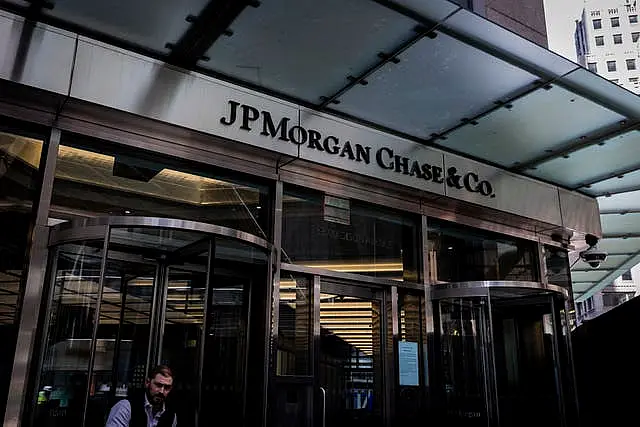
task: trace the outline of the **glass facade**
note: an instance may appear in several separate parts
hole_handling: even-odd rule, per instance
[[[284,262],[348,273],[354,273],[400,281],[418,282],[418,241],[420,234],[418,221],[409,215],[397,213],[391,210],[367,204],[354,200],[347,200],[342,209],[332,206],[323,193],[286,187],[283,199],[283,217],[282,258]]]
[[[535,281],[539,278],[537,256],[537,245],[533,242],[509,237],[437,220],[430,220],[428,227],[430,273],[432,280],[437,283],[476,281]]]
[[[42,340],[25,409],[27,425],[80,427],[104,424],[112,405],[144,389],[146,372],[156,363],[169,364],[176,375],[169,403],[177,412],[180,425],[259,425],[266,410],[269,426],[361,426],[408,425],[418,418],[472,426],[515,425],[536,408],[544,406],[546,415],[536,420],[554,426],[561,418],[566,399],[551,375],[558,368],[564,389],[573,387],[566,330],[568,318],[561,294],[555,302],[543,285],[538,243],[469,227],[294,185],[283,184],[281,236],[273,235],[278,229],[273,182],[75,134],[63,133],[56,158],[48,223],[52,227],[41,330]],[[3,269],[1,322],[15,323],[33,204],[37,198],[41,141],[0,135],[5,163],[0,171],[1,196],[17,237],[3,237]],[[567,291],[571,289],[566,253],[551,246],[544,248],[545,281]],[[450,285],[490,283],[501,288],[482,295],[452,293]],[[274,272],[272,245],[281,237],[281,272]],[[7,361],[5,386],[9,384],[11,361]]]
[[[124,149],[108,142],[92,140],[73,134],[65,134],[58,152],[50,216],[53,223],[76,218],[85,218],[103,215],[117,216],[122,215],[161,217],[184,219],[220,225],[248,232],[265,239],[269,239],[269,217],[270,207],[268,186],[259,182],[246,182],[240,177],[231,178],[212,173],[210,168],[160,156],[147,152],[130,148]]]

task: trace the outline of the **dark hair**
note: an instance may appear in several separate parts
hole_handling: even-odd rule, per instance
[[[156,377],[155,376],[159,374],[165,377],[169,377],[173,378],[174,376],[172,371],[168,366],[164,365],[158,365],[151,369],[148,376],[148,380],[152,380]]]

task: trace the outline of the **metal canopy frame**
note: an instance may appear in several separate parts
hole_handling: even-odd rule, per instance
[[[413,34],[406,34],[393,46],[373,52],[369,63],[346,74],[344,82],[315,101],[306,100],[288,88],[285,80],[277,89],[230,72],[223,72],[206,66],[219,58],[205,56],[212,47],[236,37],[234,28],[240,19],[255,8],[259,14],[264,6],[255,0],[231,1],[209,1],[201,10],[187,16],[175,16],[176,20],[185,20],[191,24],[176,43],[167,45],[168,51],[163,52],[122,38],[122,34],[107,34],[68,19],[62,19],[49,13],[56,6],[55,1],[31,0],[26,4],[9,0],[0,0],[0,8],[24,16],[27,22],[21,35],[18,55],[27,53],[35,23],[40,22],[68,30],[181,67],[296,103],[316,111],[322,111],[429,146],[554,184],[595,197],[605,206],[607,197],[640,190],[640,176],[628,177],[640,170],[640,163],[626,165],[614,170],[595,171],[577,183],[542,167],[554,162],[578,169],[572,162],[575,155],[590,149],[606,148],[615,138],[640,130],[640,98],[573,63],[527,41],[447,0],[432,0],[424,4],[402,0],[361,0],[363,8],[375,5],[387,11],[392,18],[400,16],[414,23]],[[457,116],[457,121],[434,133],[417,136],[402,127],[381,123],[340,107],[341,98],[370,84],[380,73],[398,66],[407,66],[401,57],[422,41],[445,36],[452,38],[461,46],[470,47],[486,57],[533,76],[532,82],[496,99],[485,99],[482,108]],[[540,148],[534,156],[521,158],[509,164],[497,160],[490,150],[474,151],[464,145],[455,146],[450,142],[462,131],[477,135],[475,128],[505,110],[516,111],[519,103],[526,102],[529,95],[551,91],[558,86],[586,103],[590,103],[618,120],[600,124],[593,128],[584,126],[580,135],[556,142],[553,148]],[[629,267],[640,261],[640,253],[632,252],[626,261],[612,267],[611,273],[602,278],[594,276],[588,291],[575,296],[579,302],[603,288]],[[640,240],[640,227],[623,234],[609,232],[605,225],[603,239],[622,237]],[[607,210],[607,215],[634,213],[639,209],[622,206],[613,211]],[[281,46],[275,41],[267,47],[276,50]],[[294,57],[307,52],[288,52]],[[599,155],[593,154],[592,161],[597,163]],[[15,62],[24,66],[25,60]],[[628,253],[617,249],[615,253]],[[255,64],[257,70],[262,64]]]

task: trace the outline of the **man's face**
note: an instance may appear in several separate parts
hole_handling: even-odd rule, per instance
[[[149,402],[154,406],[159,406],[163,404],[167,396],[171,390],[173,381],[172,377],[164,376],[161,374],[157,374],[152,380],[147,380],[146,384]]]

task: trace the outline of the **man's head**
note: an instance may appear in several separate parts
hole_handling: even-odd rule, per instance
[[[155,407],[160,407],[163,405],[166,398],[171,390],[173,383],[173,374],[170,368],[164,365],[159,365],[150,371],[149,375],[146,381],[146,393],[150,404]]]

